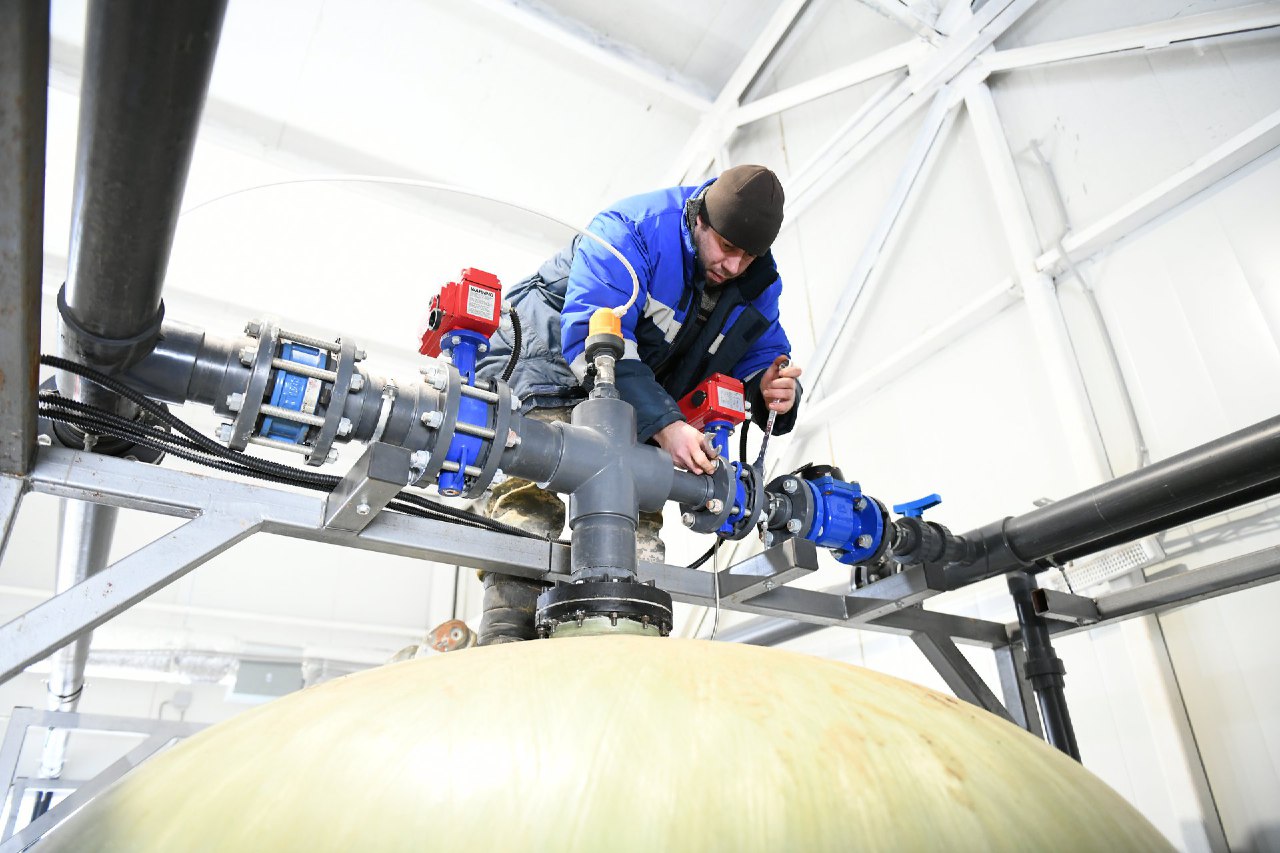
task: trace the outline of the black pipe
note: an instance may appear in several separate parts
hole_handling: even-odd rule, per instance
[[[1130,542],[1192,522],[1213,516],[1280,493],[1280,481],[1270,480],[1247,489],[1205,503],[1187,510],[1093,542],[1083,546],[1053,554],[1045,560],[1057,566],[1081,557]]]
[[[1036,586],[1033,576],[1025,572],[1012,572],[1006,580],[1014,603],[1026,654],[1025,673],[1035,693],[1047,742],[1080,762],[1080,754],[1064,693],[1065,667],[1053,649],[1048,622],[1036,612],[1032,600],[1032,593]]]
[[[59,300],[63,356],[113,373],[137,361],[153,347],[163,315],[161,291],[227,0],[186,0],[177,3],[148,0],[115,0],[91,3],[87,23],[68,278]],[[89,396],[115,403],[92,386],[80,386],[72,376],[59,375],[59,389],[66,396],[90,402]]]
[[[1167,527],[1166,519],[1270,481],[1280,480],[1280,417],[1275,417],[1192,449],[1008,521],[1003,532],[1014,554],[1029,563],[1047,556],[1157,523]]]
[[[964,539],[974,544],[975,558],[967,562],[947,567],[947,588],[954,589],[1021,568],[1028,568],[1050,556],[1059,562],[1091,553],[1280,493],[1280,416],[1259,423],[1023,515],[998,521],[964,535]]]

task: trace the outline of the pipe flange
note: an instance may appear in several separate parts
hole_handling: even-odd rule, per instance
[[[257,348],[250,370],[250,376],[244,392],[244,400],[232,423],[231,436],[227,443],[230,448],[237,451],[245,451],[256,427],[261,406],[265,397],[272,369],[272,361],[277,351],[280,327],[273,319],[262,320],[257,341]]]
[[[92,444],[91,452],[157,465],[166,456],[165,451],[127,441],[113,436],[99,436]],[[72,425],[42,417],[37,418],[37,433],[47,438],[50,445],[62,446],[75,450],[85,450],[85,431]],[[143,408],[138,414],[138,422],[150,427],[159,427],[170,433],[170,428]],[[56,377],[51,376],[39,385],[39,390],[44,393],[51,392],[59,396],[56,385]]]
[[[460,406],[462,378],[456,368],[452,364],[444,363],[443,367],[445,371],[444,401],[440,411],[442,415],[442,421],[439,427],[435,428],[429,459],[421,474],[413,483],[428,483],[435,480],[448,456],[454,433]],[[420,418],[425,412],[415,412],[415,416]],[[417,399],[423,400],[421,393]]]
[[[685,525],[695,532],[710,533],[718,531],[725,523],[732,513],[734,497],[736,493],[733,480],[733,466],[723,459],[718,459],[716,471],[710,476],[712,484],[711,494],[715,496],[702,505],[681,504],[680,508],[685,519],[692,519],[692,524]]]
[[[351,380],[356,364],[356,347],[353,341],[343,341],[337,354],[336,380],[330,392],[330,399],[326,409],[325,423],[321,429],[306,460],[309,465],[318,466],[326,462],[344,415],[346,400],[351,388]]]
[[[612,581],[587,581],[559,584],[538,597],[535,625],[540,638],[553,637],[561,625],[584,628],[591,619],[594,629],[606,630],[604,619],[609,628],[621,626],[622,632],[635,633],[634,626],[622,624],[628,622],[656,631],[658,636],[668,636],[673,626],[673,607],[671,595],[655,586],[631,581],[616,580]]]
[[[493,391],[498,395],[498,400],[494,407],[493,428],[496,437],[490,441],[481,474],[472,481],[463,492],[463,498],[479,498],[488,488],[499,468],[512,418],[511,391],[505,383],[495,381]]]
[[[753,466],[742,466],[740,473],[748,506],[732,527],[726,538],[737,540],[745,538],[754,530],[761,517],[765,503],[765,496],[762,482]]]
[[[813,529],[816,510],[812,493],[809,489],[806,481],[794,473],[777,477],[765,487],[765,491],[772,494],[785,496],[791,512],[786,520],[799,520],[799,533],[792,532],[783,524],[776,527],[770,526],[769,531],[773,536],[772,544],[777,545],[786,540],[800,536]]]

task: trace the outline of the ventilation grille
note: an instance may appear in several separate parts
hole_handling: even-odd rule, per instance
[[[1153,536],[1141,540],[1072,561],[1062,572],[1066,580],[1059,588],[1081,594],[1117,578],[1127,575],[1135,571],[1155,564],[1165,559],[1165,552]]]

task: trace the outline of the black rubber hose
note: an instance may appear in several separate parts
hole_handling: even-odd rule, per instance
[[[54,407],[42,406],[39,413],[50,419],[58,420],[94,434],[106,435],[136,444],[165,452],[192,462],[226,472],[277,483],[328,492],[333,486],[314,480],[319,479],[338,479],[311,474],[312,480],[280,476],[260,471],[221,457],[212,457],[200,451],[173,444],[148,429],[121,428],[115,421],[132,422],[101,410],[97,416],[74,414]],[[389,508],[409,515],[484,529],[494,529],[491,525],[501,524],[478,516],[458,517],[461,511],[437,505],[415,495],[403,493],[388,504]],[[528,538],[540,538],[514,527],[498,532],[510,532]]]
[[[698,569],[710,559],[718,550],[723,540],[717,535],[716,540],[712,546],[692,563],[688,565],[688,569]]]
[[[216,465],[210,466],[235,473],[246,473],[251,469],[258,478],[331,492],[341,478],[299,469],[233,451],[207,437],[159,404],[112,378],[88,367],[56,356],[42,355],[40,363],[82,376],[130,400],[189,439],[199,451],[232,463],[237,468],[226,468]],[[461,522],[465,524],[543,541],[551,541],[519,528],[429,501],[424,497],[405,491],[398,496],[398,500],[418,507],[437,516]],[[210,464],[206,459],[191,456],[148,442],[138,442],[155,449],[170,452],[201,464]],[[148,434],[151,441],[163,441],[149,428],[133,424],[135,428]],[[132,440],[133,434],[123,435],[104,430],[103,434],[109,434],[127,441]]]
[[[505,382],[509,381],[518,362],[522,344],[522,332],[521,323],[517,312],[511,308],[509,315],[512,324],[513,338],[512,351],[507,364],[501,375],[501,380]]]

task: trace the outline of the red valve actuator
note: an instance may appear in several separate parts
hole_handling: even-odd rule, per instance
[[[687,422],[700,430],[713,421],[726,421],[734,425],[741,423],[746,419],[744,387],[740,381],[724,374],[717,373],[705,380],[678,403],[679,407]]]
[[[435,357],[441,355],[441,340],[450,333],[465,329],[489,338],[498,328],[500,321],[501,285],[496,275],[474,268],[463,269],[457,282],[449,282],[432,298],[425,331],[422,335],[419,353]]]

